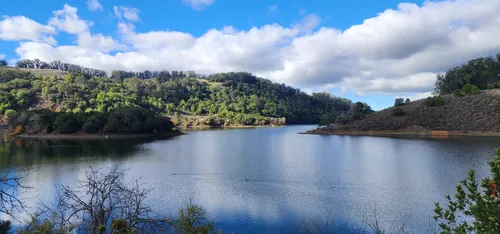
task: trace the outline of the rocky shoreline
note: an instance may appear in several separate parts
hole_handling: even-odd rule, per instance
[[[368,131],[353,131],[355,130],[347,131],[335,131],[323,129],[316,129],[301,133],[302,134],[327,135],[355,136],[413,136],[436,137],[463,136],[473,136],[478,137],[482,136],[489,137],[500,137],[500,132],[492,132],[470,131],[465,132],[463,131],[392,131],[388,130]]]

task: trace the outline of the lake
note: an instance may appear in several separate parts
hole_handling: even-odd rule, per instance
[[[478,176],[483,177],[489,175],[488,161],[494,156],[494,147],[500,147],[500,138],[477,137],[444,139],[301,135],[297,133],[315,128],[315,126],[291,126],[287,127],[223,130],[189,131],[184,135],[165,140],[77,141],[17,140],[0,146],[0,170],[5,171],[9,169],[24,176],[22,183],[36,188],[22,194],[31,201],[52,201],[55,196],[55,186],[61,184],[72,185],[84,176],[84,172],[90,164],[95,168],[111,167],[119,162],[123,168],[129,168],[127,179],[141,178],[151,190],[148,201],[159,213],[174,214],[191,199],[205,208],[210,216],[218,220],[217,228],[222,228],[224,232],[249,233],[278,233],[292,231],[305,220],[316,220],[330,213],[339,223],[361,223],[363,214],[370,214],[375,208],[384,224],[404,221],[409,216],[407,227],[418,233],[427,232],[435,201],[445,202],[444,195],[453,193],[458,182],[465,177],[470,168],[477,170]]]

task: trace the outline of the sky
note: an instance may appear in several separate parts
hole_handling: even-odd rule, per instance
[[[334,0],[164,0],[53,0],[49,1],[17,0],[3,2],[0,11],[0,58],[12,64],[21,59],[40,59],[48,62],[57,60],[103,70],[110,72],[115,69],[134,71],[153,70],[191,70],[201,74],[236,71],[246,71],[258,76],[299,88],[307,92],[328,92],[334,95],[368,103],[375,111],[392,106],[396,97],[408,97],[413,100],[431,96],[437,74],[442,74],[448,69],[478,57],[494,55],[500,52],[500,0],[448,0],[436,1],[356,0],[344,1]]]

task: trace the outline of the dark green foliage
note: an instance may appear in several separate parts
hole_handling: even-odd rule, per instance
[[[405,105],[405,101],[404,98],[396,98],[395,101],[394,106],[401,106]]]
[[[106,125],[104,127],[104,133],[149,133],[153,132],[162,133],[172,130],[173,124],[168,118],[160,116],[155,115],[154,112],[141,108],[135,108],[132,107],[128,108],[121,108],[113,110],[108,117]]]
[[[459,97],[463,96],[463,94],[462,90],[458,89],[454,91],[453,90],[453,95]]]
[[[435,96],[433,97],[429,97],[425,99],[424,104],[427,106],[439,106],[443,104],[442,99],[440,96]]]
[[[88,117],[82,127],[82,131],[86,133],[99,133],[104,126],[106,120],[104,115],[100,113],[93,113],[95,114],[91,114],[89,118]]]
[[[1,61],[0,59],[0,67],[3,67],[8,65],[8,62],[7,61],[2,59]]]
[[[16,123],[18,118],[18,113],[14,110],[10,110],[10,109],[5,111],[3,119],[4,124],[11,127],[15,126]]]
[[[81,127],[81,126],[75,114],[70,113],[66,113],[59,116],[55,119],[54,126],[54,130],[59,133],[64,134],[74,133],[78,131]]]
[[[0,220],[0,234],[5,234],[9,233],[9,231],[11,228],[11,221],[7,220],[3,221],[5,220]]]
[[[411,101],[408,97],[405,102],[405,104],[407,104],[411,103]]]
[[[477,94],[479,92],[479,88],[476,86],[470,84],[466,84],[462,89],[462,93],[466,95],[471,94]]]
[[[396,107],[392,109],[392,115],[395,116],[403,116],[405,114],[404,110],[400,107]]]
[[[203,77],[192,72],[172,71],[151,71],[137,72],[113,71],[109,79],[99,71],[65,64],[59,62],[47,63],[37,60],[23,60],[18,63],[18,67],[37,68],[52,68],[71,71],[66,77],[35,77],[29,73],[8,69],[0,69],[0,104],[0,112],[10,108],[19,112],[31,106],[36,97],[43,102],[64,112],[83,113],[90,113],[94,112],[109,113],[118,108],[129,107],[141,107],[159,113],[189,115],[200,115],[215,116],[225,123],[232,124],[258,125],[262,122],[272,122],[272,118],[285,118],[287,124],[300,124],[336,121],[341,114],[349,112],[349,120],[359,119],[372,112],[371,108],[363,102],[363,108],[359,108],[349,100],[333,96],[327,93],[316,93],[309,95],[297,89],[260,78],[244,72],[221,73]],[[96,130],[87,124],[88,129]],[[362,110],[357,112],[353,108]]]
[[[458,89],[462,89],[465,85],[470,84],[478,87],[479,90],[483,90],[495,85],[500,78],[500,54],[497,54],[495,58],[492,57],[480,58],[472,60],[467,63],[448,70],[444,75],[438,75],[435,85],[435,90],[440,94],[448,94],[453,92]]]
[[[496,187],[500,184],[500,149],[496,149],[497,155],[490,163],[490,168],[493,178],[484,178],[479,186],[477,182],[474,170],[470,171],[468,177],[457,185],[454,200],[450,195],[445,196],[448,201],[447,206],[443,208],[439,203],[435,203],[435,214],[434,218],[438,223],[442,229],[441,233],[500,233],[500,198]]]

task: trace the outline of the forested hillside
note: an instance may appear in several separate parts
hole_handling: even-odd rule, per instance
[[[466,84],[470,84],[476,86],[481,90],[490,89],[495,89],[500,87],[500,54],[498,54],[494,57],[479,58],[471,60],[466,63],[448,70],[445,74],[438,75],[435,86],[435,92],[442,95],[445,94],[450,94],[458,90],[461,90]]]
[[[358,118],[372,112],[370,107],[362,102],[354,104],[349,100],[332,96],[327,93],[317,93],[309,95],[297,89],[254,76],[246,72],[216,74],[205,76],[197,75],[193,72],[171,71],[153,71],[137,72],[115,71],[108,77],[103,71],[57,62],[46,63],[36,60],[23,60],[17,63],[17,67],[41,69],[46,68],[68,71],[66,76],[42,76],[12,68],[0,68],[0,113],[10,110],[21,112],[31,109],[48,109],[55,112],[88,113],[106,113],[120,107],[140,107],[170,116],[178,121],[189,116],[210,116],[206,120],[208,125],[254,125],[277,124],[297,124],[328,123],[340,119]]]

